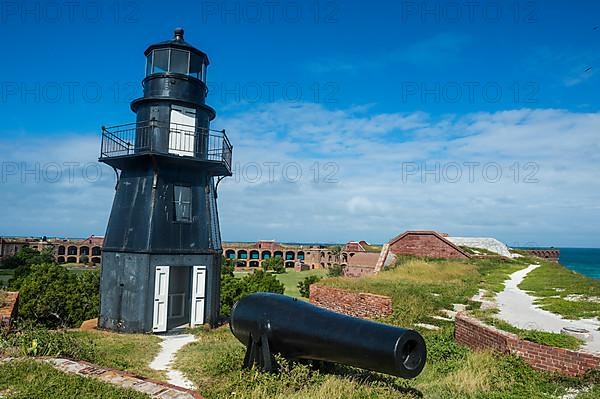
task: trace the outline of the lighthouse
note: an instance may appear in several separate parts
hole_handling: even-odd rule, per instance
[[[177,28],[172,39],[151,45],[145,51],[146,63],[142,97],[131,102],[131,109],[136,115],[135,123],[102,128],[102,140],[100,160],[114,169],[117,175],[116,192],[104,242],[101,281],[101,303],[99,327],[123,332],[164,332],[180,326],[214,325],[218,322],[220,273],[222,251],[217,206],[217,187],[221,179],[231,175],[232,146],[223,130],[212,130],[210,124],[217,114],[205,103],[207,92],[206,76],[209,60],[207,55],[184,40],[184,29]]]

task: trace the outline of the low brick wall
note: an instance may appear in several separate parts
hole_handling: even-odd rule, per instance
[[[315,284],[310,285],[310,302],[318,306],[340,313],[355,317],[366,318],[379,318],[391,315],[393,313],[392,306],[392,301],[390,297],[366,293],[358,293],[336,288]]]
[[[7,292],[6,297],[4,301],[5,303],[3,307],[0,303],[0,327],[10,327],[15,317],[16,317],[18,300],[19,295],[18,292]]]
[[[346,266],[344,269],[344,276],[349,277],[361,277],[367,275],[374,274],[374,268],[369,266]]]
[[[455,341],[475,349],[487,349],[506,354],[514,354],[518,356],[535,369],[543,371],[558,373],[570,376],[580,376],[590,369],[600,369],[600,354],[596,354],[547,346],[520,339],[517,335],[503,331],[487,325],[460,312],[456,317],[455,324]]]

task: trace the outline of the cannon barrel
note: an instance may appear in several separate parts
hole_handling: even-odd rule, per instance
[[[269,293],[255,293],[241,298],[234,306],[231,317],[230,328],[235,337],[248,348],[243,366],[250,367],[255,364],[271,372],[275,366],[272,353],[278,353],[287,358],[296,359],[305,359],[337,363],[406,378],[414,378],[422,371],[426,360],[426,345],[420,334],[415,331],[339,314],[291,297]]]

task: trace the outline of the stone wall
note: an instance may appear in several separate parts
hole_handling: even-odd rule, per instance
[[[355,317],[366,318],[381,318],[393,314],[392,301],[390,297],[366,293],[357,293],[342,289],[325,286],[318,284],[314,284],[310,286],[310,302],[318,306],[340,313]]]
[[[518,356],[535,369],[543,371],[558,373],[570,376],[579,376],[591,369],[600,369],[600,354],[593,354],[585,352],[547,346],[520,339],[514,334],[502,331],[487,325],[476,319],[467,316],[463,313],[459,313],[456,317],[455,326],[455,341],[475,349],[487,349],[506,354],[514,354]]]
[[[7,292],[6,297],[3,302],[5,303],[0,303],[0,327],[10,327],[13,320],[15,319],[17,311],[18,296],[19,296],[18,292]]]
[[[353,253],[348,253],[347,259],[347,263],[343,263],[344,267],[344,275],[348,277],[359,277],[370,274],[374,273],[376,264],[380,254],[379,252],[357,252]]]

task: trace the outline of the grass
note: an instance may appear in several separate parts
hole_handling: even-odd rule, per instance
[[[41,364],[32,360],[16,360],[8,363],[0,363],[0,397],[8,397],[16,399],[50,399],[63,398],[94,399],[100,398],[105,399],[141,399],[150,397],[140,393],[106,384],[93,379],[63,373],[45,364]]]
[[[583,341],[575,337],[563,334],[534,330],[528,330],[517,328],[506,322],[498,319],[488,314],[478,317],[487,324],[495,327],[501,330],[515,334],[521,338],[528,341],[550,346],[568,349],[577,349],[581,347],[583,343]]]
[[[0,269],[0,287],[4,287],[7,286],[9,280],[13,277],[14,273],[14,269]]]
[[[303,280],[307,277],[312,275],[316,275],[324,278],[327,274],[327,269],[317,269],[305,271],[297,271],[293,269],[286,269],[286,273],[275,274],[276,278],[284,285],[285,289],[284,294],[290,296],[294,297],[301,298],[301,296],[297,286],[298,283]],[[245,271],[237,271],[233,273],[235,276],[240,278],[250,273]]]
[[[521,360],[513,356],[504,356],[486,352],[474,352],[453,342],[452,329],[424,333],[428,348],[428,363],[422,374],[413,380],[404,380],[394,377],[338,365],[323,371],[306,364],[286,361],[280,358],[280,372],[276,374],[263,373],[256,370],[241,370],[245,348],[230,334],[228,326],[214,330],[195,330],[198,340],[182,349],[177,355],[175,366],[196,384],[200,393],[208,399],[232,398],[271,399],[300,398],[304,399],[389,398],[437,398],[444,399],[467,398],[535,398],[560,396],[570,387],[580,388],[586,386],[585,382],[542,373],[534,371]]]
[[[382,272],[377,275],[360,278],[335,278],[325,279],[320,283],[339,288],[342,288],[358,292],[368,292],[392,297],[394,314],[382,321],[401,326],[412,326],[416,323],[441,324],[440,320],[432,319],[431,316],[442,315],[439,310],[446,309],[452,309],[452,303],[468,303],[470,298],[477,292],[479,280],[476,266],[466,262],[455,261],[431,262],[415,259],[405,260],[402,266]]]
[[[148,368],[149,364],[159,351],[161,339],[155,335],[145,334],[121,334],[109,332],[91,330],[93,331],[77,331],[69,332],[69,334],[79,339],[92,341],[94,348],[94,354],[93,359],[84,359],[104,367],[116,369],[129,372],[142,377],[159,379],[164,378],[163,372],[158,371]]]
[[[540,307],[569,319],[600,317],[600,280],[589,278],[568,269],[560,264],[539,260],[541,266],[529,273],[518,287],[539,298],[536,302]]]
[[[421,330],[428,347],[428,362],[422,374],[413,380],[405,380],[344,366],[335,366],[325,372],[305,364],[283,361],[280,374],[265,374],[257,371],[241,369],[245,348],[232,336],[227,326],[216,330],[194,330],[199,340],[185,347],[178,353],[175,366],[199,387],[199,392],[208,399],[227,398],[300,398],[323,399],[360,398],[522,398],[561,397],[569,388],[580,389],[591,386],[581,397],[595,397],[600,390],[588,380],[578,380],[535,371],[517,357],[474,351],[455,343],[451,323],[432,319],[442,309],[451,309],[453,303],[464,303],[476,308],[469,298],[483,287],[494,292],[499,291],[510,273],[523,268],[530,263],[530,259],[506,260],[492,258],[463,261],[439,261],[412,259],[403,259],[400,266],[373,276],[358,278],[325,278],[323,284],[358,291],[387,295],[393,298],[394,314],[381,321],[406,327],[422,322],[440,325],[440,331]],[[520,334],[524,339],[564,347],[576,347],[580,343],[576,339],[558,334],[522,331],[498,323],[498,326]]]
[[[276,276],[279,281],[284,284],[285,288],[284,294],[290,296],[300,298],[301,296],[297,286],[298,283],[303,280],[307,277],[313,275],[323,277],[327,275],[327,269],[315,269],[313,270],[304,271],[288,270],[282,274],[277,274]]]

